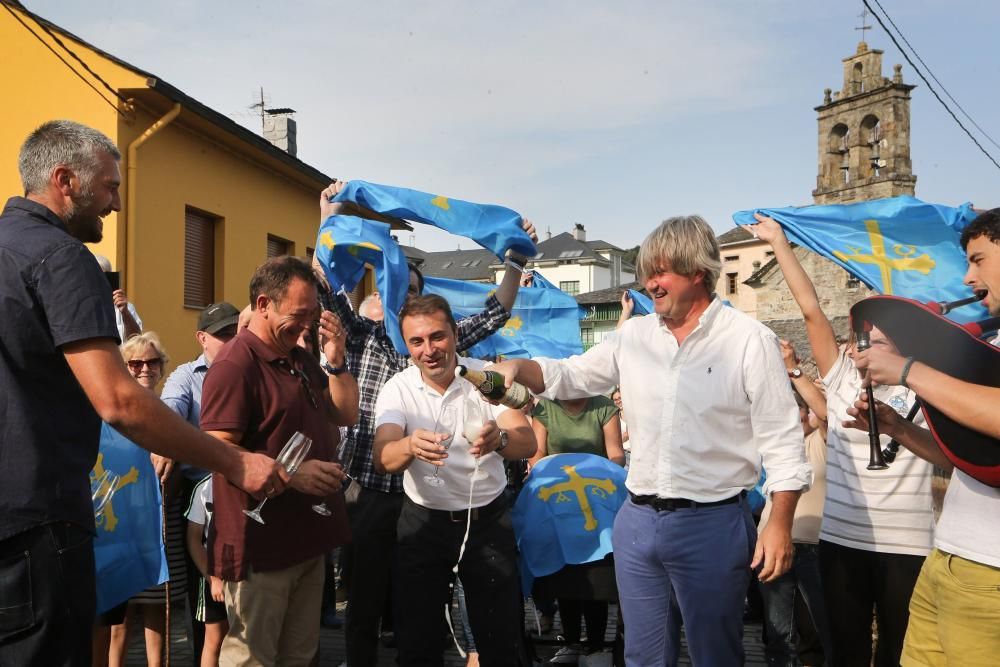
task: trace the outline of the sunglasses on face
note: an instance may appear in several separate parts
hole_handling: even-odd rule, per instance
[[[161,358],[154,358],[152,359],[134,359],[126,362],[128,367],[133,373],[137,373],[141,372],[144,366],[148,367],[151,371],[161,370],[163,361]]]

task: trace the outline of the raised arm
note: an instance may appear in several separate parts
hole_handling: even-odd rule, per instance
[[[339,426],[350,426],[357,423],[359,415],[359,390],[356,380],[350,372],[344,371],[337,374],[328,376],[328,386],[325,394],[332,424]],[[339,318],[329,311],[325,311],[321,314],[319,330],[320,339],[327,362],[333,367],[343,369],[346,363],[346,333]]]
[[[508,313],[512,310],[518,290],[521,284],[522,271],[512,266],[514,264],[523,269],[529,258],[509,251],[508,256],[509,261],[500,285],[496,292],[497,299]],[[537,234],[534,226],[529,219],[522,219],[522,228],[531,238],[533,242],[537,242]]]
[[[839,352],[835,334],[831,323],[821,309],[815,287],[798,260],[779,223],[771,218],[755,213],[758,224],[743,227],[762,240],[770,244],[790,290],[804,318],[809,342],[821,376],[825,376],[837,360]]]
[[[780,340],[779,342],[785,367],[788,372],[793,387],[813,413],[821,420],[825,422],[827,418],[827,405],[826,398],[810,377],[805,374],[800,367],[800,360],[790,342],[785,340]],[[799,375],[794,375],[797,370]]]

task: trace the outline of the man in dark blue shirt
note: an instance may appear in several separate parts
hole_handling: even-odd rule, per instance
[[[21,148],[18,164],[26,196],[10,198],[0,217],[0,440],[0,665],[89,665],[96,600],[92,539],[95,528],[88,477],[97,455],[101,419],[149,450],[220,472],[251,493],[272,495],[282,491],[288,475],[270,458],[222,443],[190,426],[132,379],[121,358],[109,284],[84,243],[101,240],[104,216],[121,209],[119,151],[102,133],[71,121],[51,121],[34,130]]]

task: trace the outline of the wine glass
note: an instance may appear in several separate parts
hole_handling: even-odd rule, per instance
[[[478,397],[478,393],[470,393],[464,400],[464,417],[463,434],[470,447],[478,439],[486,421],[483,402]],[[475,471],[473,475],[473,480],[482,481],[489,477],[488,472],[479,468],[482,457],[480,455],[475,462]]]
[[[289,476],[294,474],[311,447],[313,440],[297,431],[284,445],[277,458],[277,462],[284,466]],[[265,524],[260,512],[269,498],[265,497],[254,510],[243,510],[243,513],[260,524]]]
[[[97,476],[91,480],[92,498],[95,519],[99,518],[103,513],[106,506],[110,501],[117,488],[120,481],[120,476],[106,469],[100,476]]]
[[[457,417],[455,407],[450,405],[443,406],[434,426],[434,433],[447,435],[440,443],[447,451],[450,446],[454,437],[457,425]],[[439,487],[443,486],[445,482],[439,476],[441,466],[435,466],[433,475],[428,474],[423,477],[424,482],[433,487]]]

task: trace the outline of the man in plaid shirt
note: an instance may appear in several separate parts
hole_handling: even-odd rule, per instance
[[[327,290],[320,295],[323,306],[339,317],[347,333],[346,366],[357,380],[360,397],[358,425],[348,428],[343,450],[343,458],[347,471],[360,488],[356,498],[347,502],[353,539],[347,590],[349,603],[345,631],[347,662],[351,667],[366,667],[376,665],[380,618],[385,610],[396,537],[396,525],[404,499],[402,474],[383,475],[376,472],[372,458],[375,432],[375,404],[379,391],[391,377],[408,367],[410,358],[396,351],[383,323],[363,317],[352,310],[346,295]],[[498,290],[486,300],[484,311],[457,322],[457,350],[461,352],[475,345],[502,327],[509,318],[521,279],[521,271],[507,269]],[[358,214],[357,210],[346,210],[349,205],[329,201],[346,185],[346,181],[336,181],[320,194],[321,222],[338,213]],[[408,296],[422,294],[423,276],[411,265]],[[535,227],[527,220],[523,221],[524,230],[537,242]],[[527,258],[511,256],[511,261],[523,266]],[[362,217],[378,218],[371,211]],[[339,373],[345,369],[329,369]]]

